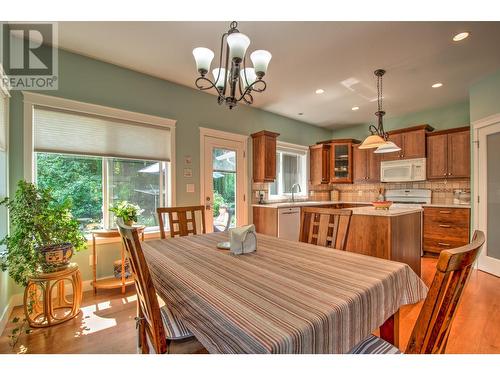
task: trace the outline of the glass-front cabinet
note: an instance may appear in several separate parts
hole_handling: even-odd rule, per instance
[[[352,145],[360,142],[353,139],[345,139],[343,140],[332,140],[330,144],[330,183],[352,183],[353,179],[353,168]]]

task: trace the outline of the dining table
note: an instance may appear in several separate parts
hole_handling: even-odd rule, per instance
[[[426,297],[428,288],[412,269],[404,263],[258,234],[256,251],[239,255],[218,248],[217,244],[229,239],[228,231],[146,241],[141,245],[157,292],[173,313],[188,327],[209,353],[279,353],[346,353],[379,327],[381,337],[398,345],[399,308],[403,305],[417,303]]]

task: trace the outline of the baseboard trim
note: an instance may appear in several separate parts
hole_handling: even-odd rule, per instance
[[[23,300],[24,298],[23,293],[19,293],[11,296],[11,297],[0,318],[0,334],[2,334],[7,324],[11,314],[14,308],[23,304]],[[89,291],[93,290],[92,285],[92,280],[86,280],[82,282],[82,288],[83,292]],[[72,290],[69,288],[65,288],[65,294],[68,295],[72,294]],[[108,278],[109,276],[103,277]]]

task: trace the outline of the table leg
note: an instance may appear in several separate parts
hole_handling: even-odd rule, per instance
[[[96,256],[96,239],[95,234],[92,235],[92,239],[93,247],[92,245],[93,250],[92,254],[93,254],[92,258],[92,262],[93,280],[93,291],[95,296],[97,292],[96,281],[96,265],[97,261]]]
[[[399,348],[399,310],[390,317],[383,324],[380,328],[380,337],[386,341]]]
[[[121,249],[121,290],[122,294],[124,294],[126,290],[125,283],[125,254],[124,245],[122,242]]]

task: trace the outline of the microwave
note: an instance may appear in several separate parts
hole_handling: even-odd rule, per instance
[[[412,159],[389,161],[381,161],[381,182],[401,182],[426,181],[426,158],[418,158],[416,159]]]

